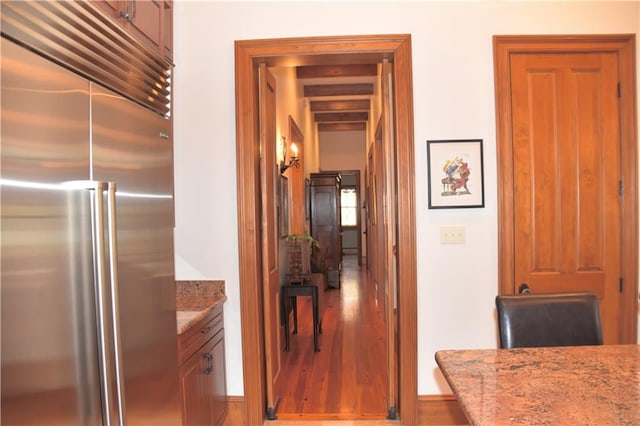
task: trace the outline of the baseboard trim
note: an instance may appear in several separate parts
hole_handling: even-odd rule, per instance
[[[454,395],[419,395],[417,399],[418,420],[420,425],[435,425],[446,426],[461,425],[468,425],[469,423],[464,413],[460,407]],[[226,396],[227,410],[227,414],[223,424],[231,426],[245,425],[245,402],[243,396]]]
[[[468,425],[469,423],[463,411],[459,405],[454,395],[419,395],[417,405],[419,425]]]
[[[246,425],[245,410],[245,401],[244,396],[226,396],[227,413],[223,425],[233,426],[242,425]]]

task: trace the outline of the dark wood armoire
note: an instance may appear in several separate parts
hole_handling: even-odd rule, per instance
[[[310,174],[310,220],[311,234],[318,242],[318,247],[313,249],[320,252],[314,254],[323,259],[327,267],[327,286],[333,288],[340,288],[340,275],[342,259],[342,239],[340,205],[340,185],[341,177],[339,172],[322,172]]]

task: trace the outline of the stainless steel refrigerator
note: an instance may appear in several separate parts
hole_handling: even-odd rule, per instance
[[[1,394],[0,419],[2,425],[181,425],[180,396],[178,375],[173,244],[173,176],[170,121],[2,37],[1,46],[1,235]]]

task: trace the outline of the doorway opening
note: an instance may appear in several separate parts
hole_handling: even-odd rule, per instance
[[[360,170],[340,171],[342,178],[340,189],[340,209],[342,232],[342,256],[354,255],[358,266],[363,264],[363,255],[362,251],[363,243],[362,222],[361,218],[362,214],[362,210],[360,176]],[[365,233],[364,238],[367,238]]]
[[[417,417],[417,336],[415,209],[413,118],[411,62],[411,35],[377,35],[373,36],[331,37],[241,41],[236,42],[236,113],[238,213],[239,231],[240,282],[245,402],[245,421],[249,424],[261,424],[265,417],[265,358],[273,354],[266,353],[264,345],[261,241],[260,228],[260,157],[257,82],[258,65],[262,63],[271,66],[291,64],[310,65],[367,62],[388,60],[393,65],[395,162],[403,165],[396,168],[397,242],[397,329],[398,355],[396,380],[398,385],[397,412],[403,423],[414,424]]]

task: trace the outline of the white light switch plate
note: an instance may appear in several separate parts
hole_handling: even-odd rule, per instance
[[[441,244],[465,244],[465,226],[442,226],[440,229],[440,240]]]

